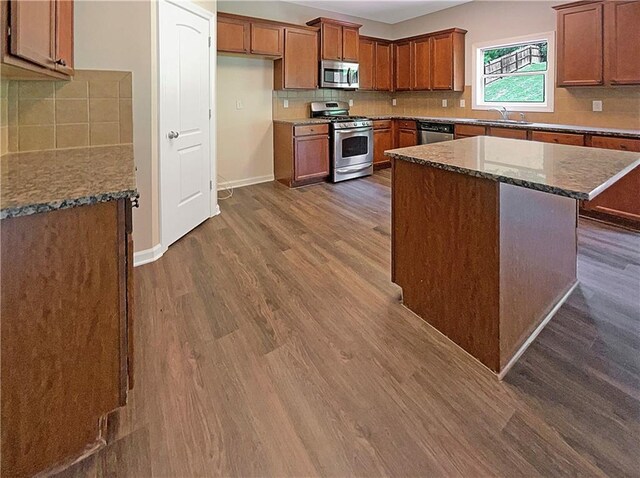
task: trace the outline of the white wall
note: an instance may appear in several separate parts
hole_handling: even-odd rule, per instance
[[[465,84],[469,85],[472,81],[472,75],[471,50],[474,43],[503,39],[556,30],[556,20],[555,11],[550,7],[564,2],[532,1],[476,1],[398,23],[393,26],[393,34],[392,39],[396,39],[455,27],[463,28],[468,31],[466,35],[465,70]]]
[[[155,65],[155,58],[152,52],[152,3],[148,1],[76,1],[74,5],[75,25],[74,33],[75,67],[79,69],[93,69],[131,71],[133,83],[133,109],[134,153],[137,170],[136,176],[138,190],[141,196],[139,209],[134,209],[134,238],[136,251],[151,248],[157,241],[157,182],[152,179],[157,158],[153,152],[152,141],[152,65]]]
[[[217,128],[217,151],[218,187],[235,186],[265,181],[273,179],[273,137],[272,114],[273,60],[242,57],[217,56],[217,97],[216,106]],[[236,101],[242,101],[243,109],[237,109]]]

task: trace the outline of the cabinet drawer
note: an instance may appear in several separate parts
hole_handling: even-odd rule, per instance
[[[412,120],[398,120],[397,123],[398,127],[402,129],[416,129],[416,122]]]
[[[480,136],[486,134],[486,129],[484,126],[474,125],[461,124],[457,124],[455,127],[455,131],[456,135],[465,136],[465,137],[474,136]]]
[[[550,143],[570,145],[580,146],[584,146],[584,136],[579,134],[565,133],[548,132],[538,131],[533,131],[531,137],[532,141],[538,141]]]
[[[527,140],[527,130],[507,128],[493,127],[489,127],[489,136],[516,139]]]
[[[384,129],[391,128],[391,120],[377,120],[373,121],[373,126],[374,130],[377,129]]]
[[[313,125],[295,126],[294,129],[294,136],[303,136],[321,134],[328,134],[329,129],[328,124],[317,124]]]
[[[593,136],[591,140],[591,147],[610,149],[627,151],[636,152],[640,152],[640,140],[613,137],[597,136]]]

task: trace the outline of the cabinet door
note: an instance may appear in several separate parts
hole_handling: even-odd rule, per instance
[[[526,140],[528,134],[527,130],[521,129],[506,128],[494,127],[490,127],[488,134],[489,136],[516,139]]]
[[[557,27],[557,86],[580,86],[603,85],[603,4],[595,3],[558,10]]]
[[[359,42],[359,90],[374,90],[375,72],[375,42],[368,39],[361,38]]]
[[[431,37],[432,87],[433,90],[449,90],[453,89],[453,35],[449,33],[444,34]]]
[[[317,33],[314,31],[291,28],[285,28],[284,74],[284,88],[303,89],[317,89],[318,79],[317,40]]]
[[[640,228],[640,167],[637,167],[615,183],[591,201],[582,202],[583,209],[590,210],[621,218],[632,222]],[[626,151],[640,152],[640,140],[610,137],[603,137],[593,136],[591,143],[592,147]]]
[[[10,50],[13,55],[51,69],[55,69],[55,39],[54,35],[55,29],[55,2],[50,0],[18,1],[14,0],[10,3],[11,11],[11,41]]]
[[[251,53],[256,54],[274,56],[282,56],[284,43],[284,28],[275,25],[256,23],[251,23]]]
[[[342,60],[342,26],[329,23],[322,23],[321,30],[321,41],[322,59],[327,60]]]
[[[250,49],[250,23],[246,20],[218,16],[217,25],[217,50],[222,52],[241,53],[249,53]]]
[[[418,90],[430,90],[432,86],[431,83],[431,45],[430,38],[425,38],[412,42],[414,54],[413,55],[414,60],[413,75],[413,89]]]
[[[408,147],[417,145],[417,131],[409,129],[398,129],[398,139],[397,143],[399,148]]]
[[[342,27],[342,59],[346,61],[359,62],[359,30],[356,28],[348,27],[344,26],[346,27]]]
[[[375,47],[375,89],[379,91],[391,91],[393,82],[392,75],[392,48],[391,44],[387,43],[376,42]]]
[[[386,163],[390,162],[390,159],[384,155],[384,151],[387,150],[393,149],[393,134],[391,128],[382,129],[374,130],[374,164]]]
[[[294,140],[295,145],[294,160],[294,181],[302,181],[315,178],[327,177],[329,173],[329,148],[327,135],[313,135],[315,136],[296,137]]]
[[[405,43],[400,43],[395,45],[395,56],[394,60],[395,70],[395,89],[399,91],[410,90],[411,88],[412,55],[412,50],[410,41]]]
[[[73,16],[74,7],[73,0],[56,0],[56,12],[55,33],[56,31],[55,51],[56,69],[64,73],[69,74],[73,74],[74,54],[74,14]]]
[[[605,59],[607,83],[614,85],[627,85],[640,84],[640,1],[619,1],[605,3]]]

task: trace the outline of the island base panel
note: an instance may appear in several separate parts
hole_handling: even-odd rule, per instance
[[[498,375],[518,352],[576,280],[576,204],[575,200],[400,160],[393,160],[392,226],[392,280],[404,289],[402,303]]]

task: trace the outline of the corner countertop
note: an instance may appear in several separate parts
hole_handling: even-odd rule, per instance
[[[640,153],[574,146],[491,137],[481,136],[385,151],[385,155],[398,160],[402,160],[468,175],[506,183],[581,200],[588,200],[592,199],[640,164]]]
[[[300,118],[296,119],[274,119],[273,122],[276,123],[290,124],[295,126],[296,125],[322,124],[326,124],[330,123],[330,120],[323,118]]]
[[[5,154],[0,159],[0,219],[22,216],[137,196],[132,144],[104,146],[13,153]]]

